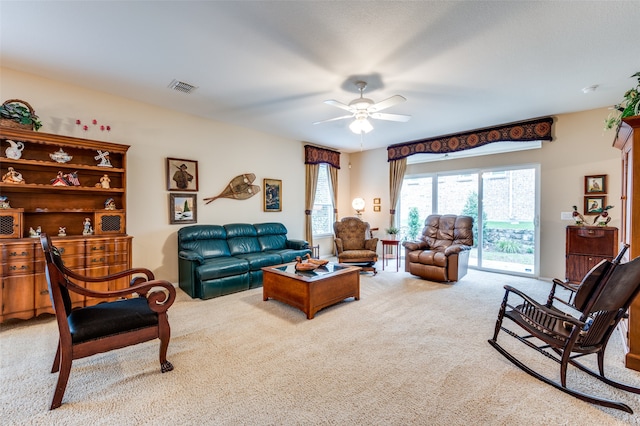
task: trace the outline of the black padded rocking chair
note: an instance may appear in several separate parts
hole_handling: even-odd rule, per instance
[[[571,309],[561,309],[553,303],[559,299],[554,296],[556,282],[546,304],[539,303],[520,291],[508,285],[504,287],[506,291],[498,316],[493,337],[488,342],[512,363],[530,375],[570,395],[587,402],[632,413],[632,409],[624,403],[601,398],[578,391],[567,387],[567,368],[569,364],[611,386],[640,395],[640,388],[620,383],[606,377],[604,371],[604,356],[608,341],[620,321],[625,315],[631,303],[640,291],[640,257],[623,264],[619,262],[628,246],[625,246],[613,261],[603,260],[590,271],[579,286],[575,286],[575,294],[569,304]],[[530,368],[498,344],[497,339],[500,330],[504,332],[560,364],[560,381],[553,380]],[[599,373],[577,361],[581,356],[596,354]],[[525,330],[519,334],[507,328],[502,324],[505,317]],[[517,303],[510,300],[512,295],[517,297]],[[578,314],[572,315],[567,312],[572,311]]]
[[[170,328],[166,312],[175,300],[176,290],[170,282],[162,280],[155,280],[152,272],[142,268],[129,269],[103,277],[90,277],[81,275],[65,267],[60,254],[46,234],[42,234],[40,238],[46,261],[46,274],[49,292],[56,317],[59,333],[59,341],[51,373],[59,372],[59,374],[50,409],[58,408],[61,404],[68,380],[73,360],[159,338],[160,342],[159,358],[162,372],[171,371],[173,367],[166,357],[170,336]],[[91,290],[73,282],[97,283],[109,281],[125,277],[131,277],[130,286],[126,289],[103,292]],[[75,293],[86,297],[100,298],[106,301],[96,305],[72,309],[70,293]]]

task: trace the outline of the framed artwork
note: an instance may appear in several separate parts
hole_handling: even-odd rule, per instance
[[[197,223],[197,194],[192,194],[170,193],[170,224],[193,224]]]
[[[584,213],[587,215],[597,215],[603,212],[603,209],[605,205],[606,200],[606,196],[584,196]]]
[[[373,204],[376,205],[382,204],[381,203],[381,199],[379,198],[374,198],[373,200]]]
[[[376,212],[380,212],[381,210],[381,206],[379,205],[374,205],[373,207],[373,211]]]
[[[197,161],[172,158],[167,158],[166,170],[167,180],[167,190],[172,191],[198,191],[198,166]]]
[[[264,179],[263,181],[264,191],[263,200],[264,212],[280,212],[282,209],[282,181],[274,179]]]
[[[594,175],[590,176],[585,176],[585,194],[606,194],[606,181],[607,175]]]

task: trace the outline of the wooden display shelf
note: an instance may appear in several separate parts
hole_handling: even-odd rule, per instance
[[[104,188],[80,186],[57,186],[42,184],[20,184],[0,183],[0,188],[4,194],[4,192],[40,192],[44,190],[58,191],[63,192],[67,191],[76,192],[109,193],[124,193],[124,188]]]
[[[49,167],[53,169],[61,169],[61,168],[73,170],[90,170],[104,172],[123,173],[125,169],[114,167],[109,167],[93,165],[78,164],[69,162],[65,163],[61,163],[49,161],[22,159],[12,159],[5,157],[0,157],[0,163],[25,166],[45,167]]]

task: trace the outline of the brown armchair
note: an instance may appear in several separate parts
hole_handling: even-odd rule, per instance
[[[44,233],[40,238],[46,262],[46,271],[49,293],[55,313],[59,332],[59,341],[51,373],[59,372],[54,394],[50,409],[58,408],[61,404],[68,380],[73,360],[156,339],[160,339],[159,358],[162,373],[173,370],[173,366],[166,358],[170,337],[170,328],[166,312],[176,298],[176,290],[170,282],[162,280],[155,280],[152,272],[142,268],[131,269],[100,277],[83,276],[65,267],[59,252],[51,243],[50,238]],[[111,281],[126,276],[131,277],[129,288],[104,292],[92,290],[74,282],[94,283]],[[70,293],[93,298],[101,298],[104,302],[91,306],[72,309]]]
[[[431,215],[427,217],[419,240],[403,242],[405,249],[405,271],[429,280],[445,282],[453,282],[457,281],[466,275],[468,267],[468,261],[471,248],[473,244],[473,218],[469,216],[443,215]]]
[[[336,254],[340,263],[349,263],[356,264],[366,271],[372,271],[375,275],[377,272],[374,266],[378,259],[377,252],[377,248],[378,238],[373,238],[369,224],[356,217],[346,217],[334,223],[334,230]]]

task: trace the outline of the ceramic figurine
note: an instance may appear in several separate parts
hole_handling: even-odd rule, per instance
[[[577,207],[578,206],[574,205],[572,215],[576,223],[576,225],[581,225],[585,224],[585,219],[582,214],[578,212]]]
[[[6,140],[10,145],[10,147],[5,150],[6,157],[10,159],[20,159],[22,154],[22,150],[24,149],[24,145],[21,141],[16,142],[12,140]]]
[[[105,210],[116,210],[115,200],[112,198],[108,198],[105,202],[104,204]]]
[[[87,217],[87,218],[84,219],[83,226],[83,235],[92,235],[93,233],[93,229],[91,225],[91,219]]]
[[[8,167],[7,172],[4,176],[3,174],[2,181],[3,183],[18,184],[24,184],[26,183],[24,179],[21,174],[22,173],[17,172],[13,167]]]
[[[35,231],[33,227],[30,227],[29,232],[29,237],[34,238],[38,237],[38,235],[36,231]]]
[[[63,175],[63,171],[59,171],[56,178],[51,180],[51,184],[54,186],[69,186],[69,182],[66,181]]]
[[[77,171],[72,173],[68,173],[64,175],[64,179],[68,182],[69,185],[76,186],[80,186],[80,183],[78,177],[78,173]]]
[[[97,154],[94,158],[95,160],[99,160],[100,162],[97,166],[104,167],[112,167],[112,165],[110,162],[109,156],[109,152],[105,151],[97,150],[98,156]]]
[[[58,236],[66,236],[66,227],[62,226],[59,227]]]
[[[100,183],[102,188],[105,189],[109,189],[110,187],[110,179],[107,174],[104,174],[103,177],[100,178]]]
[[[595,217],[593,223],[594,225],[601,226],[605,227],[611,220],[611,218],[608,213],[608,210],[615,207],[611,205],[607,205],[598,216]]]
[[[7,197],[5,196],[1,196],[0,194],[0,209],[7,209],[11,208]]]

